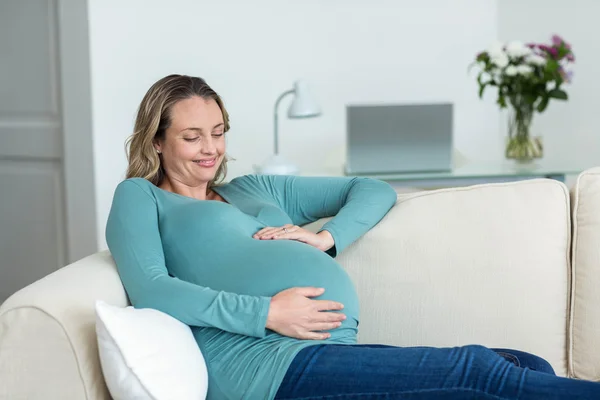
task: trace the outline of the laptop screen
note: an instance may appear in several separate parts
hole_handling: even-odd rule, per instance
[[[450,171],[452,166],[453,130],[453,104],[449,103],[434,104],[376,105],[348,105],[346,109],[347,125],[346,129],[347,135],[346,174],[362,174],[409,173],[439,171]]]

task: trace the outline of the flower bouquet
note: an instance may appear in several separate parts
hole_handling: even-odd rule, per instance
[[[544,155],[541,137],[530,137],[530,129],[534,112],[542,113],[548,106],[550,99],[568,100],[567,94],[563,89],[563,84],[571,82],[573,72],[568,70],[568,65],[575,61],[571,46],[558,35],[554,35],[550,44],[527,44],[517,41],[512,41],[507,44],[495,43],[487,50],[478,54],[474,63],[481,68],[477,76],[479,88],[479,98],[483,96],[486,87],[491,86],[497,87],[497,102],[501,109],[510,107],[509,120],[509,133],[506,149],[506,157],[521,162],[529,162]]]

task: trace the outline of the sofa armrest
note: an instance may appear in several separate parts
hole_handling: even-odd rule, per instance
[[[12,295],[0,308],[0,399],[110,399],[102,374],[98,354],[95,329],[95,301],[101,299],[116,306],[128,306],[128,300],[110,253],[105,251],[87,257],[61,269],[26,287]]]
[[[587,170],[580,174],[572,191],[573,217],[573,223],[571,315],[569,350],[569,372],[573,377],[581,379],[600,381],[600,292],[598,288],[600,281],[600,167]]]

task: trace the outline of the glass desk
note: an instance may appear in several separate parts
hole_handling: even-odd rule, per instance
[[[514,161],[506,160],[495,162],[470,162],[455,167],[450,171],[412,173],[376,174],[347,174],[343,171],[332,171],[328,174],[323,171],[318,174],[305,173],[302,175],[358,176],[363,176],[385,181],[396,186],[423,187],[440,187],[461,186],[485,183],[508,182],[528,179],[543,178],[555,179],[564,183],[568,176],[575,176],[586,169],[596,166],[600,166],[600,159],[594,162],[564,162],[549,160],[541,160],[526,164],[519,164]]]

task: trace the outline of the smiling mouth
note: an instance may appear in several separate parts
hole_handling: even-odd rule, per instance
[[[200,166],[205,167],[211,167],[215,165],[216,163],[217,158],[216,157],[208,160],[194,160],[193,162]]]

